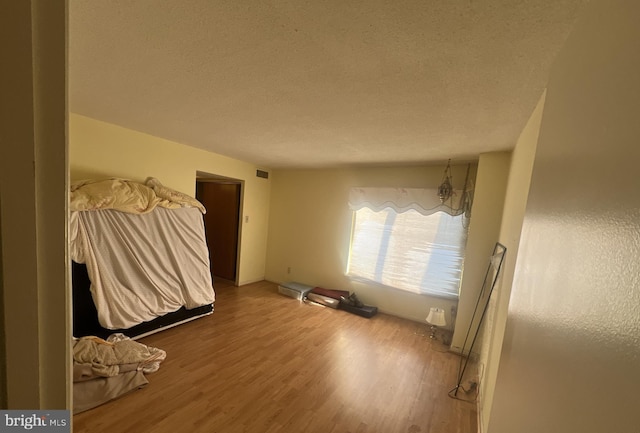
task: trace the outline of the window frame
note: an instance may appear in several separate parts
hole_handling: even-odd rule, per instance
[[[464,261],[466,253],[466,244],[468,237],[468,221],[464,213],[456,212],[452,214],[443,210],[432,212],[426,215],[422,212],[417,212],[427,219],[437,214],[443,213],[451,217],[453,223],[458,217],[462,230],[461,235],[463,238],[461,244],[457,247],[461,250],[459,268],[459,276],[456,280],[455,294],[453,290],[437,289],[425,289],[420,285],[416,288],[397,287],[371,278],[353,273],[354,248],[354,244],[358,227],[357,220],[358,212],[365,208],[374,213],[393,211],[397,215],[401,215],[413,209],[399,211],[390,206],[382,208],[373,208],[369,206],[362,206],[357,209],[352,207],[351,232],[347,264],[346,275],[349,279],[371,285],[400,291],[416,295],[427,296],[455,300],[459,299],[463,273],[464,269]],[[417,248],[424,247],[431,248],[432,245],[419,244],[414,246]],[[437,232],[432,235],[436,236]],[[379,261],[379,253],[377,257]]]

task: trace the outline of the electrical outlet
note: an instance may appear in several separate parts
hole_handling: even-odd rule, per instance
[[[291,274],[291,267],[288,267],[287,270],[287,274]]]

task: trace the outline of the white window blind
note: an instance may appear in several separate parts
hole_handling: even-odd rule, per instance
[[[392,199],[387,194],[385,200],[368,200],[350,201],[354,214],[353,232],[349,262],[348,275],[352,277],[415,293],[452,298],[456,298],[458,294],[463,264],[467,230],[463,220],[465,216],[454,207],[441,205],[437,199],[434,203],[421,206]],[[380,193],[380,189],[376,189],[378,196],[382,197]],[[408,194],[400,192],[405,198]],[[358,194],[352,194],[352,198]]]

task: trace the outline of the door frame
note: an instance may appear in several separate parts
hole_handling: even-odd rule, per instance
[[[244,198],[244,185],[245,181],[241,179],[232,178],[216,174],[200,171],[196,171],[196,193],[197,191],[197,184],[200,182],[223,184],[230,184],[239,185],[240,191],[238,210],[238,230],[236,234],[237,249],[236,254],[236,260],[235,281],[233,282],[235,286],[239,286],[240,276],[240,263],[242,243],[243,214]]]

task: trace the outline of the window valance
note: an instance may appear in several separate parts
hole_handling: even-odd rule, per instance
[[[455,217],[465,212],[465,203],[468,203],[468,191],[454,190],[452,197],[442,204],[437,193],[437,188],[388,188],[366,187],[355,187],[350,189],[349,202],[350,208],[355,211],[366,207],[375,211],[380,211],[385,208],[391,208],[399,213],[414,210],[423,215],[427,216],[439,212],[444,212]]]

